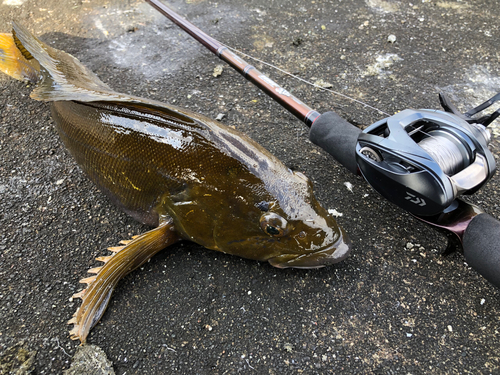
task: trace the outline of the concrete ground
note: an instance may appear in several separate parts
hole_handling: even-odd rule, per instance
[[[290,166],[303,172],[314,181],[316,194],[324,206],[344,214],[338,220],[351,236],[354,247],[351,257],[339,265],[319,270],[278,270],[266,264],[212,252],[189,242],[166,249],[145,266],[125,278],[119,285],[102,320],[91,333],[88,342],[102,348],[117,374],[299,374],[470,374],[500,374],[500,293],[466,264],[461,254],[441,255],[447,244],[444,237],[378,196],[361,178],[354,177],[308,141],[307,128],[226,65],[218,78],[212,75],[220,61],[140,0],[3,0],[0,4],[0,31],[9,32],[11,19],[21,22],[48,44],[73,54],[116,90],[183,106],[212,117],[224,114],[223,122],[248,134]],[[215,38],[308,80],[330,82],[331,88],[392,114],[406,108],[439,108],[437,93],[444,90],[464,111],[500,91],[500,34],[496,1],[292,0],[218,0],[172,0],[168,4]],[[0,347],[2,372],[58,374],[69,368],[79,343],[69,341],[67,321],[80,303],[69,298],[81,288],[78,282],[106,248],[147,229],[116,209],[85,177],[58,139],[47,105],[28,98],[33,88],[2,75],[0,85]],[[325,93],[255,62],[260,69],[320,112],[333,109],[356,125],[369,125],[384,115],[344,98]],[[500,180],[497,174],[471,201],[499,217]],[[499,155],[499,130],[493,126],[492,152]]]

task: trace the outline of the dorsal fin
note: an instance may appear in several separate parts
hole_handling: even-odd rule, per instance
[[[45,44],[19,24],[13,22],[13,29],[14,39],[9,35],[9,44],[16,55],[17,60],[22,60],[27,64],[40,64],[37,86],[31,94],[32,99],[44,101],[68,101],[91,102],[119,102],[123,106],[125,102],[140,104],[146,113],[150,108],[154,113],[157,108],[164,113],[172,113],[176,120],[192,124],[199,116],[153,100],[148,100],[133,96],[116,92],[103,82],[91,71],[71,55],[65,52],[51,47]],[[2,43],[0,39],[0,69],[2,69],[1,52]],[[27,60],[28,56],[32,60]]]
[[[24,48],[24,47],[17,37],[15,32],[13,29],[12,35],[14,42],[14,43],[22,55],[26,60],[31,60],[35,58]]]
[[[45,44],[19,24],[13,22],[13,33],[15,37],[16,46],[26,59],[30,58],[36,60],[40,64],[42,79],[30,96],[34,99],[46,101],[69,100],[87,101],[110,100],[126,100],[127,96],[119,94],[114,91],[74,57],[67,53],[53,48]]]

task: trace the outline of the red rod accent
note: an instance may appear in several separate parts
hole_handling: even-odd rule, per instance
[[[226,47],[219,42],[202,31],[169,8],[157,0],[144,0],[147,2],[194,38],[222,60],[226,62],[251,82],[258,87],[287,110],[310,127],[315,119],[321,115],[305,104],[290,93],[232,52]]]

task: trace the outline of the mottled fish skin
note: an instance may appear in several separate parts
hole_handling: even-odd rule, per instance
[[[257,260],[284,259],[284,265],[298,256],[317,253],[322,255],[308,265],[302,259],[303,267],[322,266],[334,261],[321,251],[332,251],[332,245],[339,246],[345,236],[335,222],[315,200],[311,184],[304,175],[292,172],[266,150],[244,135],[206,117],[141,98],[142,103],[57,101],[51,104],[52,114],[61,138],[81,167],[111,200],[139,221],[152,226],[158,225],[159,214],[173,217],[175,227],[181,236],[208,248]],[[285,219],[286,223],[279,222],[282,232],[271,235],[263,230],[261,223],[272,215]]]
[[[37,81],[31,98],[49,102],[56,127],[65,145],[85,172],[114,203],[140,222],[157,227],[161,217],[171,217],[178,235],[208,248],[252,259],[267,261],[277,267],[320,267],[343,260],[349,252],[349,242],[344,232],[315,199],[311,183],[303,174],[292,172],[266,150],[243,134],[220,123],[198,114],[159,102],[115,92],[73,56],[46,45],[21,26],[13,22],[13,34],[2,50],[14,52],[15,56],[4,56],[5,61],[21,61],[32,68],[31,77],[35,76]],[[12,65],[0,61],[0,68],[12,75]]]
[[[118,247],[109,248],[113,255],[95,258],[105,264],[88,270],[94,275],[81,280],[87,287],[73,296],[82,299],[82,304],[68,323],[74,325],[70,337],[85,342],[90,330],[102,316],[117,283],[125,275],[143,264],[159,251],[181,240],[190,240],[210,249],[270,263],[277,267],[318,268],[343,260],[349,253],[349,241],[345,233],[314,197],[312,183],[301,173],[293,172],[262,147],[243,134],[201,115],[159,102],[115,92],[71,55],[47,46],[16,23],[12,36],[0,35],[0,70],[16,78],[37,83],[31,98],[49,102],[55,125],[65,145],[88,176],[118,206],[140,222],[155,227]]]

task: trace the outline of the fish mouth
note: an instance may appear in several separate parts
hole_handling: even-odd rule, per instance
[[[322,268],[342,261],[348,257],[351,250],[351,241],[342,228],[341,231],[341,235],[335,243],[316,251],[299,255],[293,254],[287,254],[272,258],[268,260],[271,265],[278,268],[299,268],[303,269]]]

